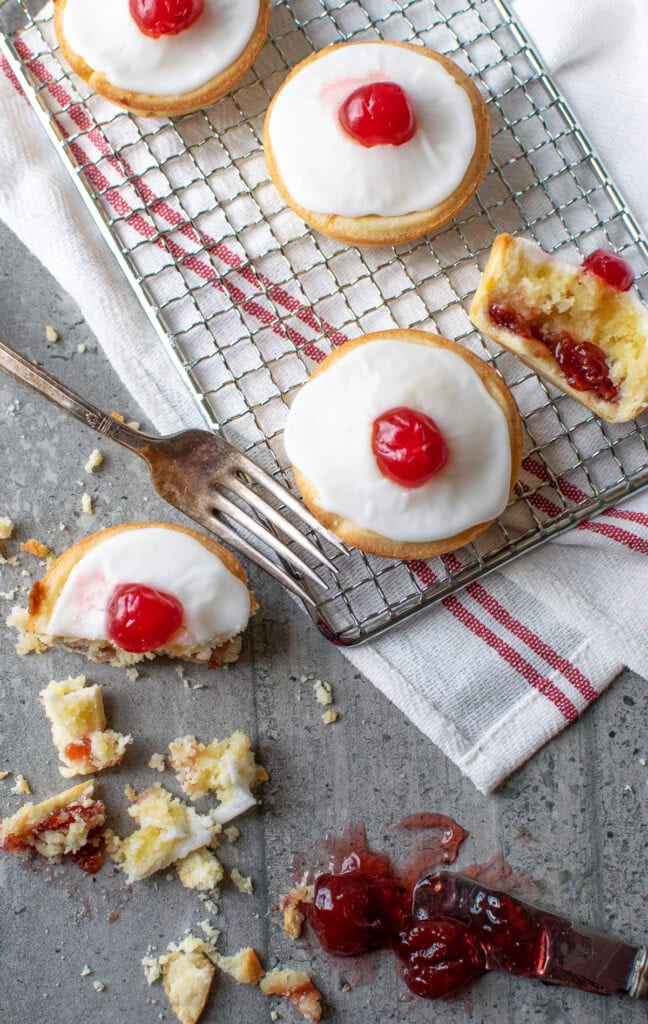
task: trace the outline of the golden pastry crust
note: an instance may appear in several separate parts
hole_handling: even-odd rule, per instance
[[[39,637],[46,646],[62,646],[87,653],[91,660],[126,664],[130,657],[125,652],[121,652],[107,641],[97,642],[78,640],[71,638],[52,638],[48,633],[49,622],[55,605],[71,572],[81,559],[97,545],[114,535],[128,531],[149,528],[164,528],[184,533],[200,543],[223,563],[230,573],[247,585],[247,579],[242,567],[233,555],[210,537],[190,528],[169,523],[157,522],[141,522],[124,524],[108,528],[91,535],[74,544],[53,562],[42,580],[34,583],[30,591],[27,625],[28,634]],[[236,660],[240,651],[241,640],[239,635],[212,649],[208,662],[209,667],[216,668],[224,663]],[[205,658],[188,652],[181,647],[169,645],[162,650],[170,656],[202,664],[206,663]],[[260,607],[250,592],[250,616]],[[129,661],[141,660],[137,656]]]
[[[143,117],[176,117],[209,107],[232,90],[254,63],[266,42],[269,27],[271,0],[260,0],[258,19],[253,34],[244,50],[232,64],[198,88],[186,93],[166,95],[153,95],[122,89],[110,83],[104,74],[91,68],[82,57],[69,46],[64,32],[64,13],[67,0],[54,0],[54,24],[58,42],[67,61],[73,69],[94,91],[118,106]]]
[[[521,417],[511,392],[498,373],[482,360],[460,345],[433,333],[404,329],[372,333],[348,342],[344,346],[333,351],[313,372],[311,379],[325,372],[356,348],[379,339],[425,345],[450,351],[464,359],[478,375],[489,394],[498,404],[504,413],[508,424],[511,455],[511,474],[510,491],[512,492],[520,471],[523,446],[523,430]],[[388,558],[403,560],[431,558],[460,548],[489,527],[494,520],[478,524],[460,533],[441,540],[426,542],[398,542],[361,527],[342,516],[322,509],[317,505],[317,490],[311,482],[297,467],[293,467],[298,487],[306,504],[322,523],[348,544],[366,553]]]
[[[456,216],[468,203],[476,191],[486,172],[490,153],[490,119],[486,105],[476,85],[455,63],[439,53],[411,43],[391,41],[380,41],[381,45],[402,47],[424,55],[440,64],[466,93],[471,103],[477,135],[475,150],[469,166],[459,186],[441,203],[430,209],[392,217],[374,215],[354,217],[318,213],[300,206],[293,198],[284,181],[276,161],[270,138],[269,125],[274,106],[283,87],[306,66],[342,46],[367,45],[361,42],[335,44],[313,54],[297,65],[282,84],[269,106],[264,126],[264,153],[270,176],[284,200],[308,225],[326,235],[352,245],[391,246],[407,242],[435,231]]]
[[[601,399],[592,392],[578,391],[569,384],[549,349],[540,342],[499,326],[489,317],[489,309],[492,302],[513,294],[523,283],[524,268],[519,265],[524,256],[525,242],[505,233],[495,239],[480,283],[470,308],[470,319],[480,331],[514,354],[524,363],[559,389],[608,422],[627,422],[639,415],[648,405],[648,338],[645,326],[643,336],[636,334],[634,321],[638,318],[637,309],[629,294],[616,291],[593,275],[585,275],[582,280],[580,301],[575,294],[560,294],[559,308],[547,314],[568,329],[578,330],[579,320],[582,321],[585,337],[581,340],[589,342],[588,331],[593,326],[603,329],[595,341],[607,357],[613,371],[615,362],[621,367],[620,398],[615,403]],[[560,263],[548,256],[544,267],[557,277],[557,285],[564,283],[560,279],[565,272]],[[606,319],[615,326],[613,330],[606,330]],[[643,355],[631,354],[636,346]],[[619,339],[614,346],[612,342],[615,332]]]

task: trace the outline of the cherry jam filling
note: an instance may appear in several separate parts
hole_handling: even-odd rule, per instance
[[[567,382],[577,391],[592,392],[602,400],[612,402],[618,399],[619,390],[609,377],[609,368],[605,354],[599,347],[589,342],[577,340],[569,331],[554,327],[540,318],[527,315],[507,303],[495,302],[489,308],[489,317],[494,324],[529,339],[539,342],[545,346],[556,360]]]
[[[115,587],[108,604],[107,613],[107,630],[109,638],[120,648],[131,653],[145,653],[165,646],[179,630],[182,625],[184,614],[182,604],[173,596],[150,587],[137,584],[125,584]]]
[[[89,763],[91,759],[91,740],[88,734],[81,738],[70,742],[64,749],[64,755],[70,760],[80,762]]]
[[[628,292],[634,283],[634,272],[628,262],[616,253],[605,249],[596,249],[582,263],[582,267],[585,272],[599,277],[611,287],[619,291]]]
[[[351,138],[366,148],[382,145],[401,146],[413,137],[417,128],[414,112],[407,93],[396,83],[387,81],[368,84],[355,89],[346,99],[338,112],[340,125]]]
[[[176,35],[192,26],[204,12],[205,0],[129,0],[129,7],[130,13],[142,33],[151,37],[156,38],[166,35]]]
[[[418,411],[405,407],[396,407],[384,413],[374,421],[372,432],[372,448],[379,470],[384,476],[403,487],[413,489],[422,486],[443,469],[448,459],[448,448],[443,435],[437,424],[428,416]]]
[[[105,805],[100,801],[94,801],[87,806],[80,803],[74,803],[54,811],[35,827],[6,837],[0,848],[9,854],[31,849],[40,838],[52,831],[65,831],[78,822],[83,822],[89,826],[88,840],[84,846],[74,853],[68,855],[80,868],[88,873],[95,873],[101,867],[104,858],[102,829],[105,821]]]

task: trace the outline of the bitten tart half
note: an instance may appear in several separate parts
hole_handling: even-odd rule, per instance
[[[486,105],[473,81],[449,59],[424,47],[399,42],[379,41],[336,44],[310,56],[293,70],[274,97],[266,117],[263,146],[270,175],[283,198],[307,224],[326,235],[356,245],[386,246],[405,242],[436,230],[460,212],[473,196],[486,171],[490,147],[490,124]]]
[[[54,25],[61,50],[74,71],[96,92],[115,104],[141,116],[177,116],[208,107],[233,89],[255,61],[267,39],[271,0],[108,0],[54,0]]]
[[[241,635],[258,606],[247,587],[245,575],[237,560],[212,539],[193,530],[169,523],[130,523],[106,529],[76,543],[54,561],[43,579],[32,586],[26,620],[22,624],[29,640],[33,640],[32,649],[60,646],[83,653],[93,661],[127,666],[160,655],[208,665],[213,668],[237,660],[241,646]]]
[[[446,553],[469,542],[503,512],[519,474],[522,452],[522,425],[517,406],[506,384],[492,368],[460,345],[434,334],[413,330],[395,330],[363,336],[334,351],[317,368],[291,406],[283,438],[302,496],[313,513],[345,542],[367,553],[395,559],[427,558]]]
[[[476,328],[509,350],[548,381],[608,422],[629,422],[648,407],[648,312],[632,289],[634,275],[628,263],[612,251],[595,250],[578,266],[546,254],[532,241],[503,234],[496,238],[469,313]]]

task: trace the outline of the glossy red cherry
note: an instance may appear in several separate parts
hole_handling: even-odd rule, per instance
[[[400,146],[409,141],[416,132],[416,119],[409,99],[405,91],[394,82],[377,82],[360,87],[351,93],[344,102],[339,111],[339,120],[342,127],[349,136],[366,148],[382,145]]]
[[[381,474],[403,487],[414,488],[422,486],[444,467],[448,458],[448,448],[442,433],[436,423],[424,413],[405,407],[398,407],[385,412],[373,422],[372,447]]]
[[[612,287],[623,292],[629,291],[634,282],[634,272],[628,262],[616,253],[605,249],[598,249],[593,252],[583,261],[582,266],[585,272],[599,277]]]
[[[202,14],[204,10],[205,0],[129,0],[129,7],[131,15],[142,32],[147,35],[156,38],[165,35],[176,35],[193,25]]]
[[[314,904],[309,915],[309,921],[323,947],[335,955],[352,956],[379,948],[389,942],[389,929],[384,917],[383,885],[389,885],[389,879],[375,880],[360,871],[343,874],[326,874],[319,876],[316,883]]]
[[[403,976],[408,988],[416,994],[429,999],[438,999],[450,997],[472,980],[484,973],[485,968],[478,944],[465,924],[448,919],[438,918],[424,923],[416,924],[400,936],[397,952],[403,964]]]
[[[132,653],[143,653],[155,650],[167,644],[181,627],[184,614],[182,604],[173,596],[146,586],[134,584],[124,584],[116,587],[111,596],[107,610],[108,636],[119,648]]]

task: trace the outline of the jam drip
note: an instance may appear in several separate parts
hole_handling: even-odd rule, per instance
[[[156,38],[166,35],[176,35],[192,26],[204,12],[205,0],[129,0],[129,9],[132,16],[142,33],[151,37]]]
[[[339,110],[339,120],[341,126],[347,135],[366,148],[382,145],[400,146],[409,141],[416,132],[416,119],[407,93],[395,82],[377,82],[359,87],[349,95]]]
[[[592,392],[601,400],[612,402],[618,400],[619,390],[609,378],[609,368],[605,354],[599,347],[589,342],[578,340],[568,331],[537,318],[523,314],[512,306],[497,301],[489,306],[489,318],[497,326],[544,345],[556,360],[568,384],[577,391]]]

